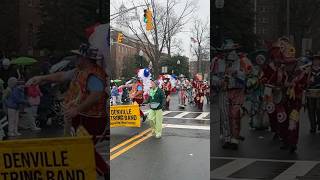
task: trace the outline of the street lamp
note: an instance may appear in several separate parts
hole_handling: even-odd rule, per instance
[[[144,54],[142,50],[139,51],[140,61],[140,68],[142,68],[142,62],[143,54]]]
[[[176,72],[178,76],[179,74],[179,72],[178,71],[180,63],[181,63],[179,59],[177,62],[178,67],[177,65]]]
[[[222,22],[223,22],[222,17],[222,10],[224,7],[224,0],[216,0],[215,2],[216,10],[217,8],[218,18],[217,29],[219,42],[218,43],[218,47],[222,47],[223,43],[223,37]]]

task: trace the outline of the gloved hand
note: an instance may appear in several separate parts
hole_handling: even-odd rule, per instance
[[[289,121],[289,125],[288,130],[290,130],[291,131],[296,129],[297,125],[296,121],[291,119]]]

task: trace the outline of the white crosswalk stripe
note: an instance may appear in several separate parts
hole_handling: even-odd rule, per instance
[[[184,119],[188,119],[205,120],[210,120],[209,118],[205,118],[210,115],[210,112],[198,112],[182,111],[164,111],[163,114],[164,117],[167,118]],[[196,117],[192,118],[184,117],[185,116],[192,113],[201,113]],[[180,113],[174,116],[169,116],[167,115],[171,113]],[[144,114],[148,114],[148,110],[144,110],[143,112]]]
[[[5,116],[0,120],[0,124],[1,128],[4,128],[7,124],[8,126],[7,116]]]
[[[183,112],[173,117],[174,118],[181,118],[186,115],[190,113],[188,112]]]
[[[210,114],[209,112],[206,112],[202,113],[198,116],[194,119],[203,119]]]
[[[164,111],[163,114],[164,116],[172,112],[173,111]]]
[[[210,131],[210,125],[208,124],[204,125],[200,125],[196,124],[196,125],[191,124],[185,125],[187,124],[173,124],[170,120],[178,121],[181,120],[187,120],[206,121],[210,121],[210,119],[206,117],[210,115],[210,112],[201,112],[181,111],[164,111],[163,114],[165,122],[164,122],[163,126],[166,128],[181,129],[200,130]],[[146,110],[142,111],[146,114],[148,113],[148,110]],[[194,114],[192,116],[186,117],[190,114]],[[172,113],[174,114],[169,114]]]
[[[186,129],[201,130],[210,130],[210,126],[200,126],[186,125],[170,124],[163,124],[163,127],[166,128],[171,128],[182,129]]]
[[[231,160],[231,161],[219,167],[210,172],[210,178],[213,179],[228,180],[232,180],[239,179],[238,177],[236,178],[232,178],[231,176],[238,171],[242,170],[242,169],[247,167],[258,161],[266,162],[283,163],[294,163],[287,168],[286,168],[275,177],[274,176],[273,180],[295,180],[300,179],[297,177],[303,177],[307,175],[307,173],[311,171],[315,166],[320,164],[320,161],[307,161],[287,160],[283,160],[261,159],[245,158],[227,157],[210,157],[213,158],[213,165],[215,160]],[[242,180],[246,179],[247,180],[253,180],[255,179],[250,179],[249,174],[248,172],[248,177],[242,178],[240,179]],[[319,178],[311,177],[306,178],[311,180],[315,179]],[[320,173],[319,171],[319,175],[311,175],[314,176],[319,177]],[[263,178],[264,177],[260,177],[259,179]],[[263,179],[267,179],[266,177]]]

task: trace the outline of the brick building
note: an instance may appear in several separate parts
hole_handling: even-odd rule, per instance
[[[118,43],[117,41],[118,33],[123,31],[114,27],[112,27],[110,36],[111,40],[111,56],[110,54],[111,62],[110,66],[111,70],[111,79],[114,79],[121,78],[123,69],[124,60],[129,57],[139,54],[139,51],[143,49],[139,48],[141,47],[140,43],[136,38],[131,35],[127,34],[123,34],[124,36],[122,43]],[[146,53],[144,53],[143,57],[148,60]]]
[[[284,13],[280,11],[282,8],[283,4],[282,0],[253,0],[253,1],[255,16],[254,31],[256,35],[260,38],[262,45],[264,41],[268,41],[276,39],[283,33],[282,29],[285,28],[285,25],[283,26],[285,19],[281,18],[283,14]]]
[[[0,18],[1,22],[5,22],[6,19],[10,19],[11,22],[14,27],[13,37],[14,35],[13,41],[15,41],[15,47],[13,48],[15,52],[21,55],[32,55],[39,56],[40,52],[35,50],[36,40],[36,34],[40,25],[41,21],[41,17],[39,12],[40,0],[13,0],[11,1],[4,1],[0,3],[4,7],[9,8],[8,13],[3,14]]]

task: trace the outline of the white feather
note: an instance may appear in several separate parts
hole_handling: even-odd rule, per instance
[[[143,91],[144,89],[144,94],[149,94],[151,86],[151,72],[148,77],[145,77],[144,74],[144,69],[140,69],[138,72],[138,76],[142,81],[144,87]]]
[[[110,46],[109,32],[109,25],[107,24],[100,24],[102,25],[98,25],[95,29],[95,32],[91,34],[91,35],[88,40],[91,46],[92,46],[99,49],[98,54],[99,55],[104,57],[103,64],[104,69],[107,70],[111,68],[107,68],[107,65],[110,64],[109,59],[111,58],[108,58],[107,59]]]

